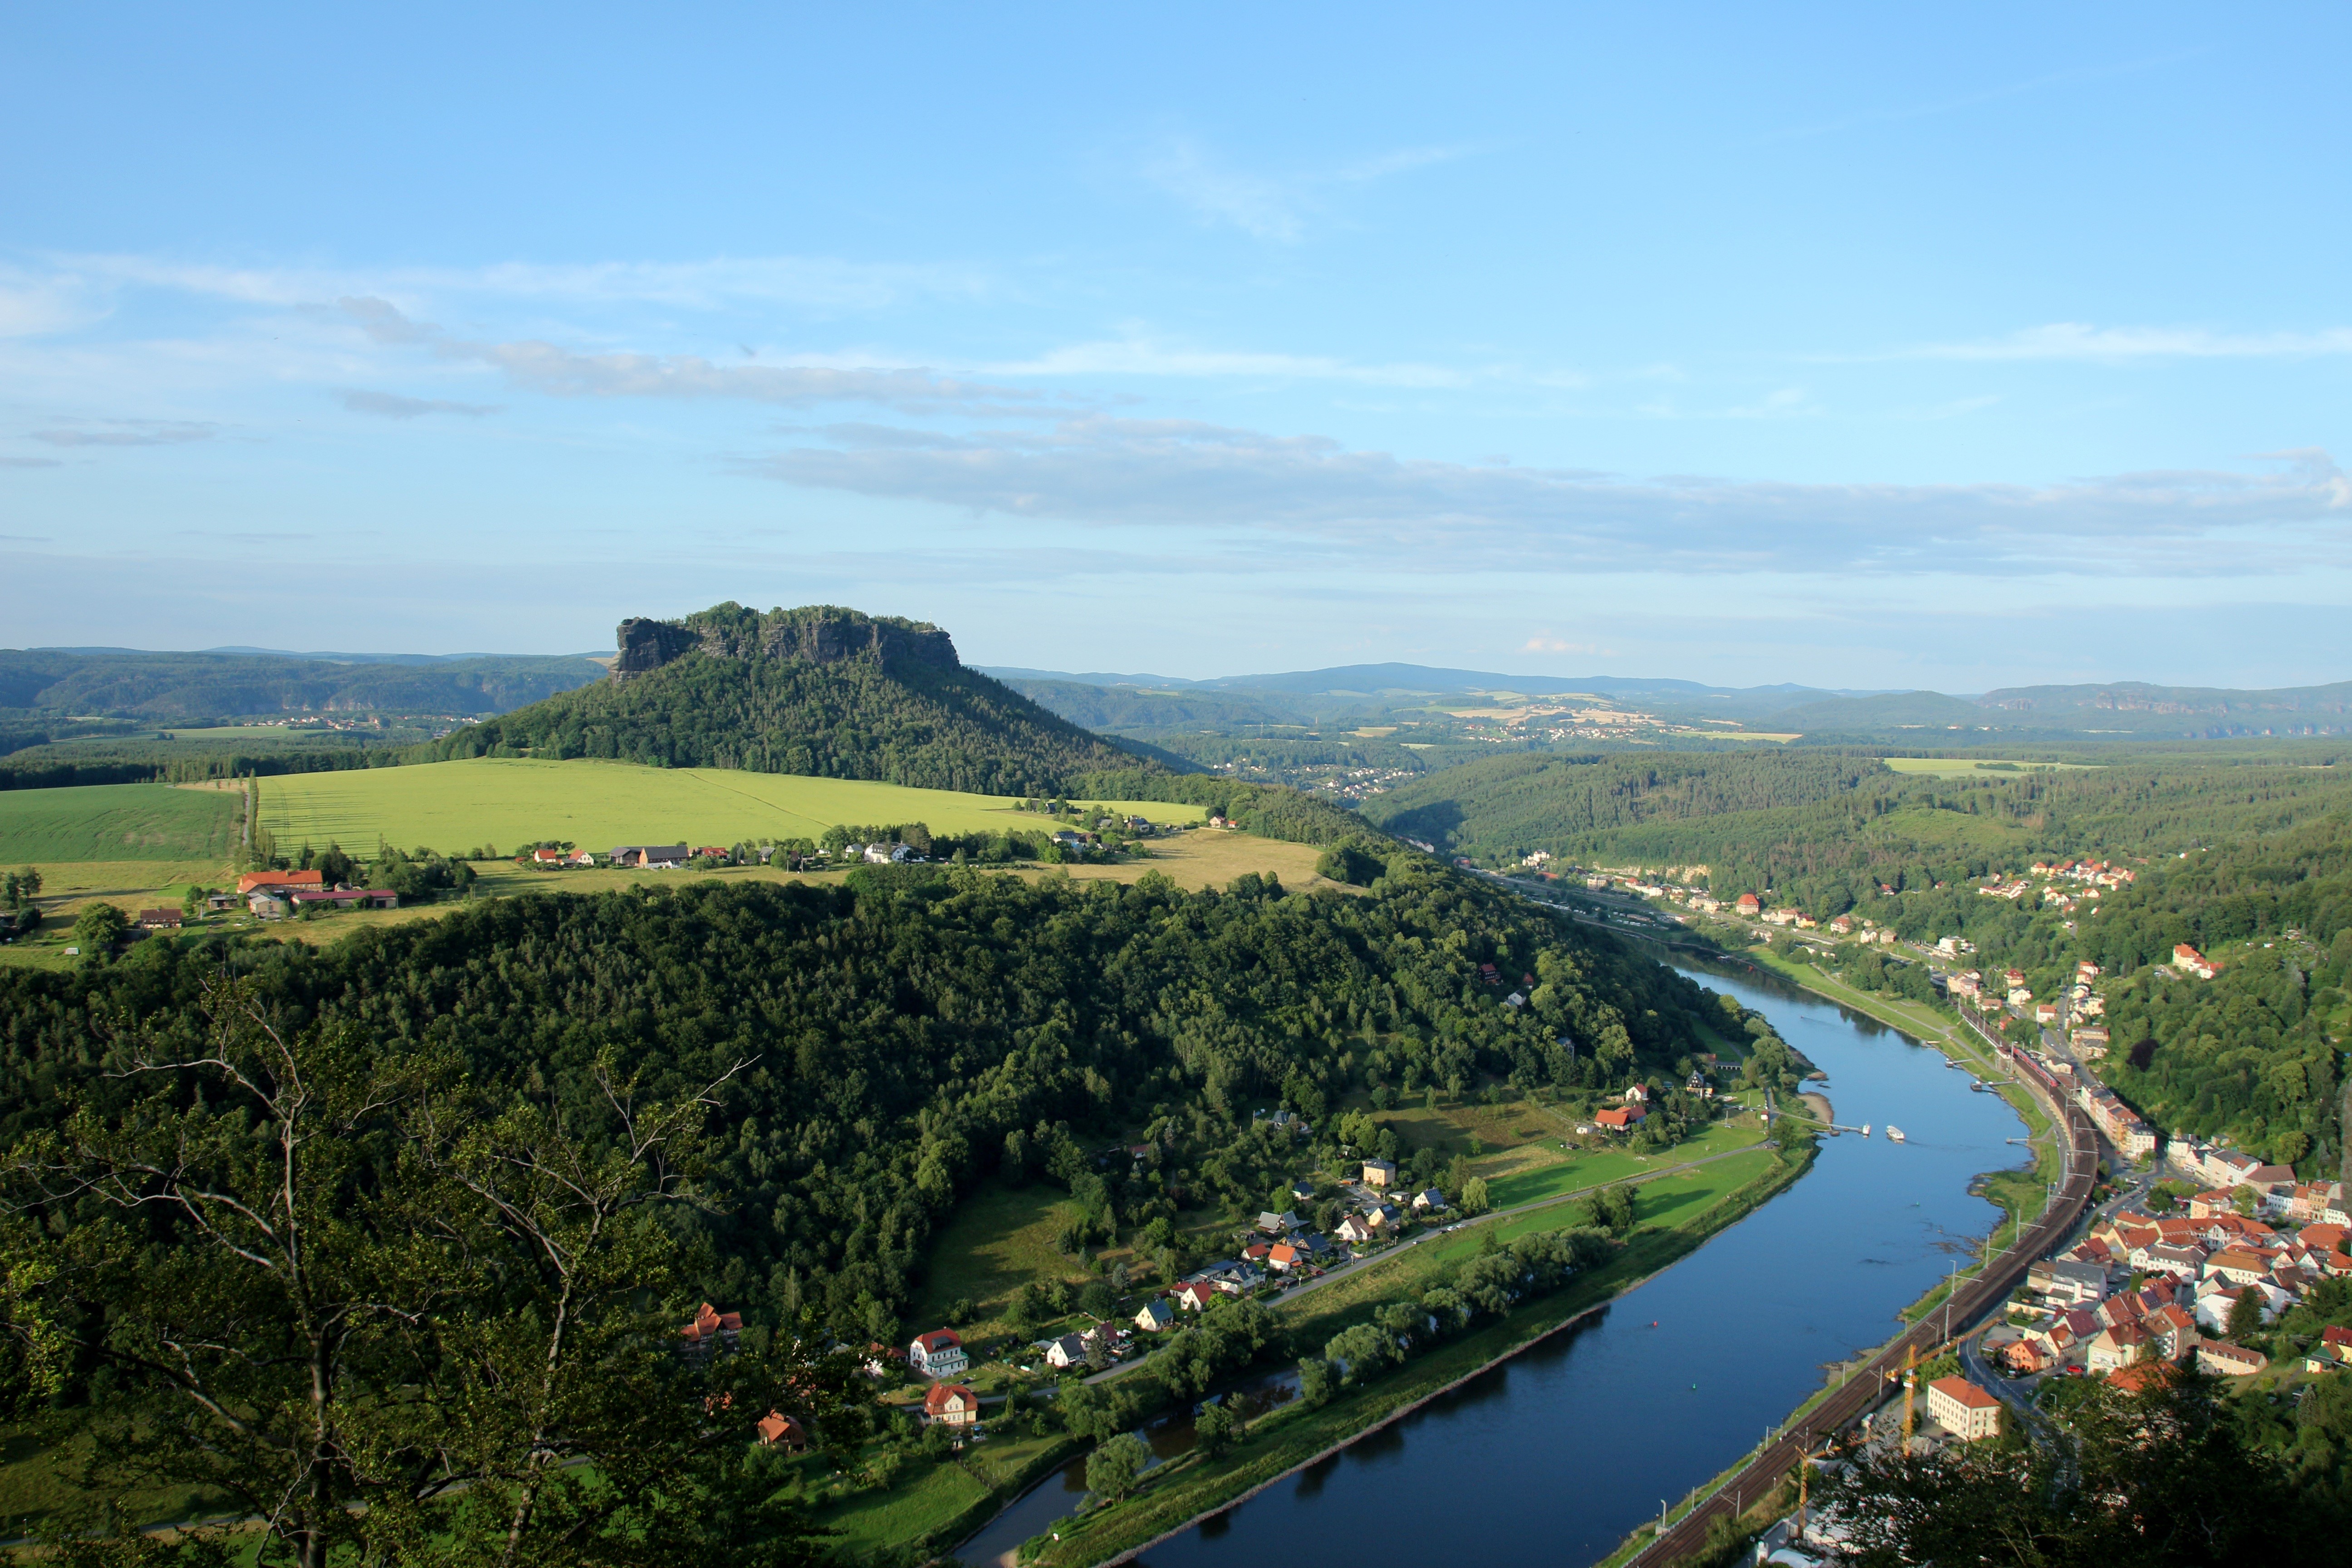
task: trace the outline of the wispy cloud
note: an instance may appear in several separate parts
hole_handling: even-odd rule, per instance
[[[126,254],[58,254],[47,257],[48,273],[35,282],[64,300],[130,287],[154,289],[257,305],[291,306],[362,294],[400,300],[482,297],[578,305],[641,303],[709,310],[741,303],[788,305],[824,310],[878,310],[916,298],[978,299],[996,288],[989,274],[969,267],[857,262],[822,257],[720,258],[682,262],[625,261],[561,265],[513,261],[472,268],[353,268],[235,265]],[[9,320],[5,279],[0,278],[0,331]]]
[[[1308,219],[1319,211],[1328,193],[1336,187],[1362,184],[1465,156],[1472,149],[1448,146],[1402,149],[1339,166],[1278,175],[1245,171],[1217,161],[1193,138],[1175,138],[1145,161],[1142,171],[1147,179],[1209,223],[1234,227],[1257,238],[1288,244],[1303,239]]]
[[[1941,116],[2029,94],[2049,88],[2078,84],[2137,73],[2191,59],[2205,51],[2192,48],[2128,61],[2064,69],[1939,100],[1861,111],[1851,115],[1767,134],[1766,141],[1804,140],[1875,125],[1898,123]]]
[[[216,435],[220,426],[209,422],[155,420],[107,420],[59,425],[30,432],[33,439],[60,447],[125,447],[171,446],[205,440]]]
[[[1519,651],[1531,654],[1580,655],[1597,657],[1616,657],[1615,651],[1592,644],[1567,640],[1547,634],[1540,633],[1528,638]]]
[[[1474,380],[1469,373],[1444,366],[1410,363],[1363,364],[1324,356],[1253,351],[1197,348],[1136,333],[1118,338],[1066,345],[1024,360],[989,366],[991,374],[1024,376],[1126,375],[1150,377],[1254,377],[1337,381],[1405,387],[1461,387]]]
[[[1999,362],[2032,361],[2119,361],[2171,358],[2203,359],[2311,357],[2352,353],[2352,329],[2338,328],[2296,332],[2230,332],[2193,327],[2099,327],[2084,323],[2059,322],[2026,329],[2000,338],[1919,345],[1885,354],[1852,356],[1858,359],[1928,359]]]
[[[1043,428],[902,439],[854,426],[829,428],[830,446],[797,446],[762,461],[761,470],[798,486],[934,502],[1005,517],[1223,531],[1269,551],[1343,552],[1357,566],[1385,559],[1407,570],[2023,572],[2080,571],[2083,550],[2096,549],[2103,570],[2121,574],[2273,571],[2312,552],[2341,557],[2352,541],[2352,484],[2324,451],[2274,454],[2258,469],[2132,474],[2046,485],[1837,485],[1675,477],[1644,479],[1590,471],[1474,466],[1352,450],[1321,437],[1280,437],[1197,423],[1082,416]]]
[[[478,418],[497,411],[496,405],[477,404],[444,399],[423,399],[366,389],[335,389],[333,395],[350,412],[400,420],[409,420],[440,413]]]
[[[512,384],[546,395],[566,397],[727,398],[797,407],[854,401],[875,404],[906,413],[1008,413],[1038,399],[1039,394],[1021,389],[958,381],[919,368],[840,368],[825,366],[719,365],[699,356],[628,353],[582,353],[542,341],[485,342],[457,337],[431,323],[412,320],[386,300],[373,297],[348,297],[336,301],[341,311],[380,344],[422,347],[442,360],[482,364],[502,372]]]

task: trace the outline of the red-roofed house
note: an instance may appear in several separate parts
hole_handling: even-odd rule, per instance
[[[268,871],[249,872],[239,877],[236,889],[239,895],[247,895],[260,888],[321,889],[324,886],[323,873],[318,870]]]
[[[2223,1341],[2208,1341],[2200,1345],[2198,1352],[2198,1366],[2200,1371],[2224,1376],[2250,1376],[2261,1372],[2269,1363],[2263,1352]]]
[[[1645,1120],[1647,1112],[1643,1106],[1637,1104],[1604,1110],[1597,1113],[1594,1119],[1596,1124],[1604,1128],[1619,1131],[1625,1131]]]
[[[911,1342],[908,1354],[908,1366],[919,1375],[936,1378],[954,1377],[969,1369],[969,1358],[958,1335],[951,1331],[942,1329],[919,1335]]]
[[[1928,1412],[1931,1417],[1961,1440],[1976,1440],[1999,1435],[2000,1402],[1985,1390],[1962,1376],[1951,1376],[1936,1380],[1928,1384]]]
[[[681,1331],[687,1354],[695,1361],[706,1358],[716,1349],[723,1349],[730,1352],[738,1347],[742,1321],[740,1314],[736,1312],[719,1312],[707,1300],[700,1307],[694,1320]]]
[[[2120,1369],[2112,1374],[2108,1380],[2110,1386],[2123,1393],[2134,1394],[2169,1383],[2174,1374],[2171,1363],[2160,1361],[2145,1361]]]
[[[803,1452],[808,1446],[805,1429],[796,1419],[772,1409],[754,1427],[762,1446],[781,1447],[789,1452]]]
[[[935,1383],[925,1394],[925,1415],[929,1421],[950,1426],[971,1426],[980,1421],[980,1401],[974,1391],[964,1385],[949,1383]]]

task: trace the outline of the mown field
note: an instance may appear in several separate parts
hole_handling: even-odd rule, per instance
[[[1046,826],[1045,818],[1020,813],[1007,798],[845,780],[709,769],[660,769],[622,763],[484,758],[399,768],[289,775],[261,781],[261,819],[282,853],[336,841],[356,853],[372,853],[379,839],[405,847],[425,846],[448,854],[558,839],[599,851],[625,844],[733,844],[739,841],[816,837],[835,824],[884,826],[921,821],[934,833],[992,832]],[[1205,808],[1152,803],[1104,803],[1166,823],[1203,820]]]
[[[61,862],[225,862],[236,846],[240,799],[234,792],[180,789],[161,783],[0,791],[0,864],[46,866]]]

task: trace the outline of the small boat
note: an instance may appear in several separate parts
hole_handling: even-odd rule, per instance
[[[1867,1139],[1872,1135],[1872,1124],[1864,1124],[1861,1130],[1861,1135]]]
[[[1890,1142],[1901,1143],[1906,1141],[1905,1135],[1899,1128],[1890,1124],[1886,1130],[1886,1135]]]

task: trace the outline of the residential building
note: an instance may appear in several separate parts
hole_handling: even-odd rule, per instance
[[[952,1427],[966,1427],[977,1425],[981,1417],[980,1397],[968,1386],[950,1383],[937,1383],[925,1392],[925,1417],[930,1422]]]
[[[796,1453],[805,1451],[808,1444],[806,1430],[797,1419],[772,1409],[755,1425],[755,1431],[762,1446],[782,1447],[786,1452]]]
[[[2000,1426],[2000,1402],[1985,1390],[1962,1376],[1951,1376],[1936,1380],[1928,1384],[1928,1412],[1932,1419],[1959,1439],[1972,1441],[1997,1436]]]
[[[2261,1352],[2223,1341],[2206,1341],[2197,1348],[2198,1369],[2211,1374],[2228,1376],[2251,1376],[2263,1371],[2268,1364],[2267,1357]]]
[[[2052,1302],[2068,1305],[2099,1302],[2108,1294],[2107,1271],[2102,1267],[2087,1263],[2056,1260],[2034,1263],[2029,1269],[2028,1286]]]
[[[1434,1188],[1423,1191],[1413,1197],[1412,1205],[1415,1213],[1424,1213],[1444,1209],[1446,1205],[1442,1191]]]
[[[1305,1260],[1305,1256],[1297,1247],[1288,1242],[1274,1244],[1269,1249],[1265,1261],[1268,1268],[1276,1273],[1287,1273],[1301,1266]]]
[[[1160,1299],[1147,1303],[1135,1316],[1134,1321],[1139,1330],[1147,1332],[1163,1332],[1176,1319],[1176,1310],[1167,1300]]]
[[[2085,1366],[2095,1375],[2108,1373],[2146,1358],[2149,1352],[2151,1335],[2138,1321],[2133,1321],[2104,1329],[2091,1340],[2085,1352]]]
[[[943,1329],[921,1334],[911,1342],[908,1354],[908,1366],[919,1375],[934,1378],[951,1378],[969,1370],[969,1356],[954,1331]]]
[[[267,888],[289,889],[320,889],[325,886],[323,873],[317,870],[295,871],[258,871],[247,873],[239,877],[236,889],[241,895],[249,894],[259,889]]]
[[[694,1320],[681,1331],[685,1352],[691,1361],[705,1360],[716,1351],[733,1352],[739,1347],[742,1321],[739,1312],[720,1312],[707,1301],[702,1303]]]
[[[1184,1310],[1197,1312],[1204,1310],[1216,1295],[1214,1288],[1207,1283],[1196,1280],[1180,1287],[1174,1293],[1173,1300]]]
[[[684,865],[690,858],[688,847],[683,843],[667,846],[622,846],[612,850],[608,858],[614,866],[646,868],[674,868]]]
[[[159,907],[141,910],[135,923],[140,929],[147,931],[178,929],[184,924],[182,911],[176,909]]]
[[[2197,948],[2189,943],[2177,944],[2172,953],[2172,967],[2202,979],[2210,979],[2218,971],[2218,966],[2206,958]]]
[[[1062,1336],[1052,1342],[1047,1348],[1046,1358],[1047,1363],[1057,1369],[1066,1369],[1074,1365],[1083,1365],[1086,1362],[1089,1336],[1073,1333]]]
[[[1349,1215],[1336,1228],[1335,1233],[1340,1239],[1352,1245],[1363,1245],[1372,1240],[1376,1233],[1370,1223],[1363,1215]]]
[[[1362,1162],[1361,1178],[1365,1185],[1384,1189],[1393,1185],[1397,1175],[1397,1168],[1393,1162],[1373,1159]]]
[[[1645,1120],[1647,1112],[1643,1106],[1637,1104],[1604,1110],[1597,1113],[1594,1119],[1595,1123],[1603,1128],[1617,1131],[1626,1131]]]
[[[337,889],[325,890],[298,889],[286,894],[287,901],[298,911],[306,908],[347,909],[390,909],[397,906],[399,895],[389,889]]]

